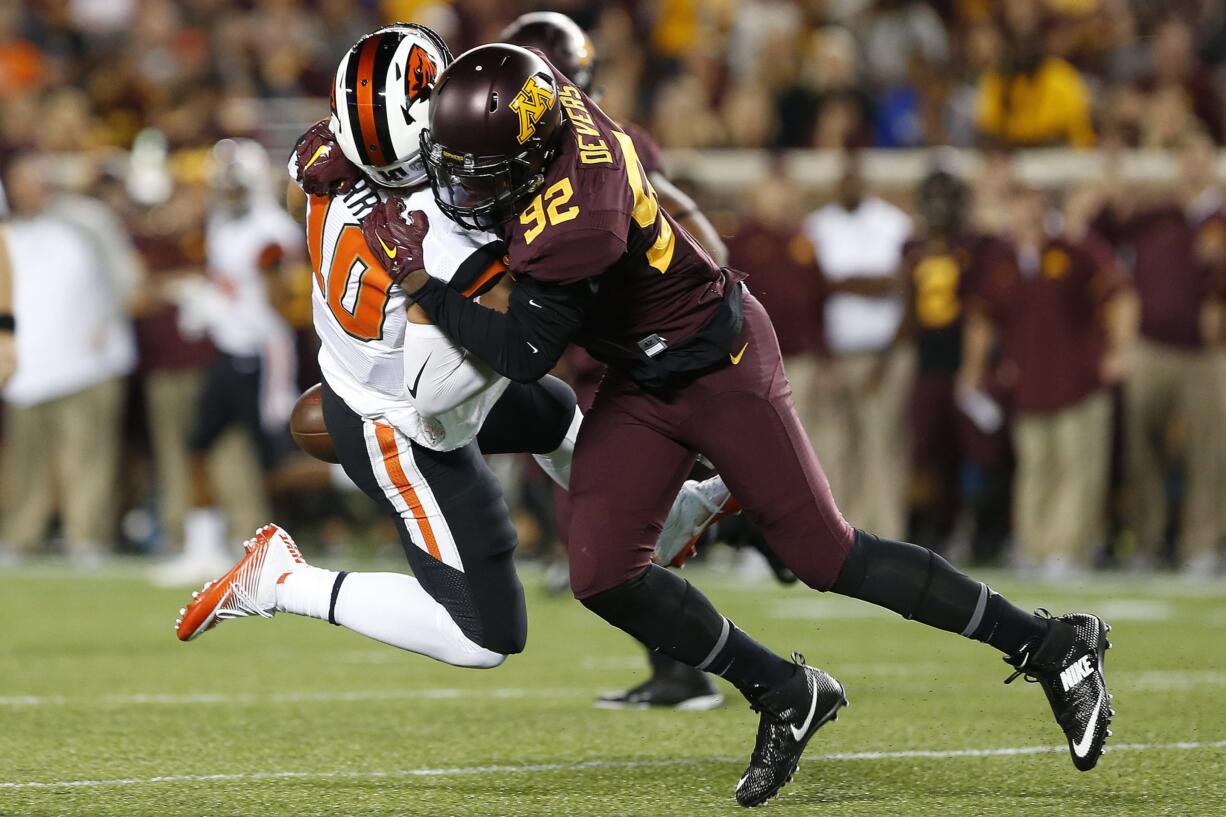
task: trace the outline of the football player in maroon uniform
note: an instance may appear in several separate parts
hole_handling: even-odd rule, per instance
[[[965,301],[973,294],[986,248],[1000,241],[971,231],[966,223],[970,195],[961,179],[939,166],[922,179],[916,193],[916,206],[924,228],[903,246],[903,269],[906,309],[891,345],[880,355],[873,378],[880,382],[892,353],[904,343],[915,343],[919,367],[912,387],[909,410],[912,477],[923,499],[918,506],[916,542],[944,553],[963,503],[961,485],[963,467],[971,465],[982,475],[983,489],[971,500],[975,524],[975,555],[982,558],[1003,533],[993,535],[1000,526],[995,520],[1008,517],[1008,475],[1001,462],[1007,459],[1007,438],[1000,427],[979,428],[959,404],[954,381],[961,365]]]
[[[610,368],[577,440],[571,486],[573,503],[569,552],[573,593],[593,612],[661,653],[726,678],[761,715],[754,752],[736,788],[737,802],[749,807],[766,801],[790,779],[811,736],[847,703],[843,687],[827,672],[778,656],[733,625],[691,583],[651,562],[655,540],[671,499],[700,451],[710,458],[773,549],[806,585],[874,602],[920,622],[991,644],[1017,671],[1042,683],[1078,768],[1093,768],[1106,740],[1111,712],[1102,668],[1108,628],[1098,616],[1028,614],[928,550],[856,530],[843,519],[796,414],[770,319],[735,271],[720,267],[663,209],[642,167],[633,140],[537,52],[499,43],[470,50],[439,76],[421,151],[441,210],[459,224],[502,231],[516,283],[505,314],[479,306],[419,269],[403,269],[402,286],[443,330],[491,368],[514,380],[535,380],[551,369],[570,343],[580,344]],[[415,257],[427,229],[422,213],[406,213],[403,200],[381,204],[387,217],[368,221],[367,242],[386,247],[386,263],[395,270],[401,256]]]
[[[596,56],[591,39],[570,17],[558,12],[541,11],[523,14],[502,31],[499,41],[540,50],[552,64],[584,93],[593,96]],[[596,707],[615,709],[651,707],[667,707],[688,710],[704,710],[720,706],[724,700],[707,674],[659,652],[648,649],[650,676],[643,682],[625,691],[603,694],[596,699]],[[628,123],[621,123],[622,129],[632,140],[645,173],[656,192],[660,205],[697,239],[704,249],[721,265],[727,263],[727,249],[713,226],[693,200],[669,181],[663,172],[663,162],[659,147],[645,131]],[[566,364],[575,371],[579,382],[592,384],[588,390],[572,382],[581,407],[585,411],[590,408],[596,385],[603,375],[605,366],[577,348],[567,355]],[[704,484],[688,479],[680,493],[680,501],[703,502],[703,488],[723,490],[723,485]],[[560,490],[554,490],[561,536],[565,540],[570,514],[569,495]],[[707,498],[708,505],[719,504],[721,496]]]

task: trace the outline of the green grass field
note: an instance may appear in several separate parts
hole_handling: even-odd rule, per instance
[[[193,644],[177,643],[171,625],[186,593],[150,589],[134,566],[87,578],[45,566],[0,573],[0,815],[261,815],[563,815],[567,816],[739,814],[731,794],[752,744],[756,719],[732,692],[725,708],[711,713],[609,712],[592,708],[593,695],[643,677],[637,647],[569,599],[545,597],[530,575],[531,630],[528,651],[493,671],[458,670],[388,648],[326,624],[291,617],[227,623]],[[1084,587],[1022,587],[1003,578],[998,585],[1026,605],[1096,609],[1115,624],[1108,668],[1118,712],[1110,751],[1093,773],[1075,772],[1039,688],[1021,683],[1002,687],[1007,668],[988,648],[914,625],[856,602],[768,584],[738,584],[728,575],[693,571],[691,576],[733,619],[780,651],[799,650],[843,680],[852,706],[813,740],[796,779],[768,809],[776,815],[1221,815],[1226,810],[1226,586],[1107,578]]]

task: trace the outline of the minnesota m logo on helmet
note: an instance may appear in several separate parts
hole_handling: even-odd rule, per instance
[[[519,127],[518,140],[520,144],[526,143],[535,133],[537,125],[545,113],[555,105],[556,96],[554,89],[536,74],[528,78],[508,106],[512,110],[519,116]]]

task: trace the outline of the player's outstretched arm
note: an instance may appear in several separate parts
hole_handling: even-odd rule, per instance
[[[496,373],[518,382],[536,382],[552,369],[583,322],[584,314],[595,295],[594,283],[586,279],[566,284],[545,284],[527,276],[520,277],[509,298],[505,314],[476,304],[443,282],[426,274],[421,247],[429,228],[428,218],[420,211],[407,212],[403,200],[394,197],[376,207],[363,221],[363,231],[368,245],[383,261],[390,276],[438,328]]]
[[[585,313],[594,296],[592,284],[586,280],[571,284],[543,284],[527,277],[520,278],[511,293],[506,313],[500,313],[469,300],[439,280],[431,278],[422,270],[405,277],[401,285],[426,312],[435,324],[495,372],[517,382],[536,382],[552,369],[583,322]]]

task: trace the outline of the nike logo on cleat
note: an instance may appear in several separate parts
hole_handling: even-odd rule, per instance
[[[811,704],[810,709],[806,718],[800,729],[798,729],[794,726],[789,725],[794,739],[798,742],[802,740],[807,732],[811,724],[815,714],[817,699],[817,691],[815,687],[811,694]]]
[[[1089,753],[1093,740],[1099,715],[1103,705],[1103,694],[1101,691],[1095,706],[1088,720],[1086,730],[1081,739],[1072,745],[1072,751],[1075,756],[1079,758],[1085,758]]]
[[[1062,685],[1065,692],[1069,691],[1091,674],[1094,670],[1091,660],[1091,656],[1087,654],[1063,670],[1060,675]]]

